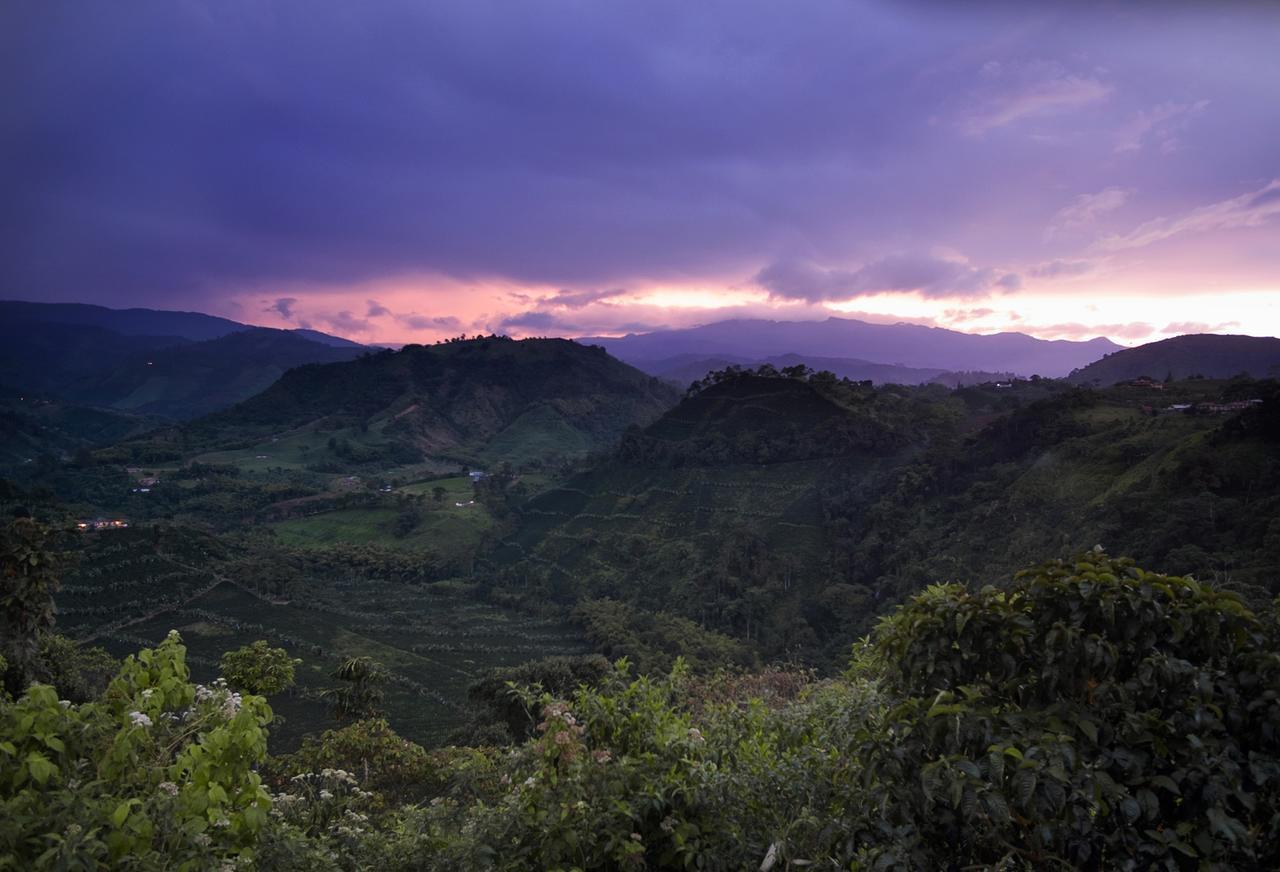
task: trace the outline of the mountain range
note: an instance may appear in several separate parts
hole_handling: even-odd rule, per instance
[[[602,346],[614,356],[651,373],[659,363],[681,355],[759,360],[778,355],[796,354],[845,359],[943,371],[976,370],[1059,377],[1122,348],[1104,337],[1086,341],[1042,340],[1020,333],[974,334],[904,323],[882,324],[833,317],[822,321],[729,320],[686,329],[660,331],[616,337],[584,337],[578,341]]]
[[[284,330],[256,327],[204,314],[140,309],[114,310],[92,305],[0,302],[0,384],[67,402],[177,419],[193,418],[226,407],[261,392],[287,370],[303,364],[349,360],[369,350],[357,343],[311,330]]]

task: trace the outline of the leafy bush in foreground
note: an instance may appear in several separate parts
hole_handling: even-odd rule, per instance
[[[1040,868],[1280,868],[1280,654],[1275,621],[1261,622],[1235,597],[1185,578],[1155,575],[1095,551],[1073,563],[1055,562],[1022,572],[1009,588],[972,591],[958,585],[933,587],[881,622],[876,635],[890,690],[901,696],[880,733],[859,750],[866,763],[866,838],[884,865],[920,867],[1021,862]]]
[[[34,683],[17,702],[0,706],[0,869],[84,869],[126,865],[138,869],[204,869],[218,861],[248,860],[268,815],[270,799],[252,768],[264,758],[270,709],[260,697],[236,695],[223,686],[205,687],[190,683],[183,648],[175,632],[162,645],[130,657],[98,701],[77,706],[58,699],[53,687]]]

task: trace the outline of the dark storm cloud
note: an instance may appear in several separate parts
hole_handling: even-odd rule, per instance
[[[265,312],[274,312],[278,314],[286,320],[293,320],[295,316],[293,308],[298,302],[297,298],[289,297],[278,298],[270,305],[263,310]]]
[[[443,316],[431,317],[412,314],[397,317],[401,322],[412,329],[419,330],[457,330],[464,327],[458,318],[450,316]]]
[[[755,282],[768,290],[773,297],[808,301],[843,300],[895,291],[914,291],[927,298],[968,298],[982,296],[993,291],[1015,291],[1022,283],[1016,274],[989,268],[976,268],[962,262],[921,255],[897,254],[868,264],[856,270],[825,269],[807,261],[782,261],[769,265],[757,274]]]
[[[627,293],[626,289],[616,288],[615,289],[579,291],[562,290],[553,296],[543,301],[547,305],[572,309],[582,308],[591,304],[622,296]]]
[[[1114,187],[1141,192],[1156,215],[1233,197],[1241,178],[1273,178],[1277,119],[1261,110],[1275,93],[1266,11],[1246,4],[1211,19],[1189,5],[1118,10],[1106,4],[958,4],[653,0],[635,4],[565,2],[349,3],[332,0],[139,0],[127,3],[14,0],[0,8],[0,287],[11,293],[150,304],[209,299],[232,288],[355,283],[399,274],[430,273],[566,288],[635,286],[635,281],[749,276],[771,262],[874,263],[904,249],[957,248],[976,263],[1016,263],[1073,198]],[[962,275],[923,283],[922,292],[969,283],[986,285],[986,276]],[[1202,57],[1210,32],[1230,41],[1230,55]],[[806,299],[826,298],[830,276],[794,293]],[[1061,256],[1036,250],[1032,263]],[[1224,128],[1251,134],[1215,137]]]

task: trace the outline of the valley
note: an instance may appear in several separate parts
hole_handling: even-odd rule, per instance
[[[565,341],[476,338],[291,369],[258,396],[185,423],[47,402],[9,431],[0,495],[8,510],[35,515],[57,538],[61,584],[52,599],[59,642],[42,654],[70,694],[141,650],[166,651],[180,638],[189,680],[208,688],[228,673],[227,654],[261,645],[292,664],[288,685],[270,693],[272,773],[315,758],[391,773],[397,764],[372,762],[374,735],[420,760],[406,797],[463,784],[480,761],[537,748],[535,688],[622,711],[659,686],[675,713],[625,716],[683,718],[728,736],[752,723],[745,710],[802,718],[820,734],[875,700],[850,682],[868,644],[891,645],[894,621],[964,583],[1015,589],[1037,560],[1108,561],[1096,545],[1184,575],[1263,615],[1280,592],[1280,383],[1266,378],[1133,378],[1105,387],[1037,377],[965,383],[879,384],[789,363],[713,368],[679,391],[594,349]],[[342,683],[363,668],[377,677],[366,703]],[[699,691],[729,700],[723,715],[696,699]],[[1102,362],[1124,366],[1124,351]]]

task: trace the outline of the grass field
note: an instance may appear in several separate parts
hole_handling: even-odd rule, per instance
[[[281,544],[299,547],[322,547],[346,542],[378,545],[406,550],[432,549],[446,557],[460,556],[473,550],[495,523],[483,505],[476,504],[459,507],[455,498],[451,497],[438,504],[429,499],[420,509],[421,522],[406,536],[395,536],[395,530],[399,510],[393,507],[345,509],[282,521],[272,525]],[[471,499],[469,489],[464,500]]]

